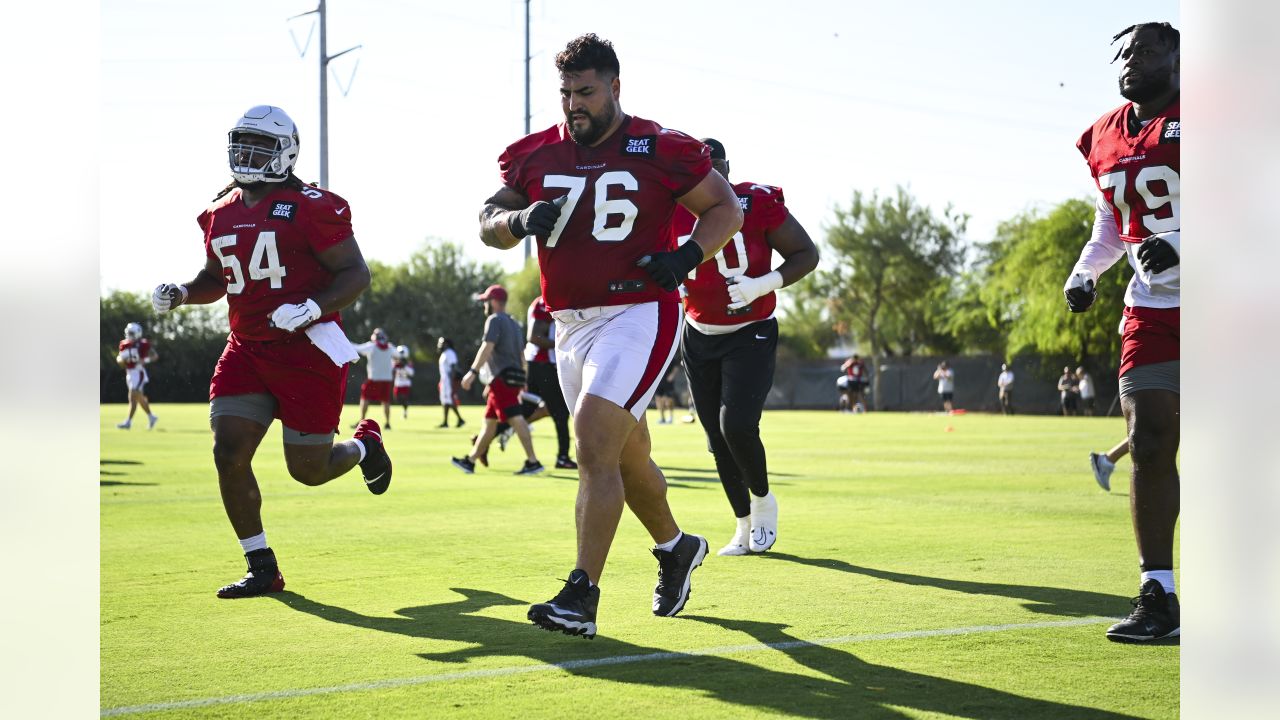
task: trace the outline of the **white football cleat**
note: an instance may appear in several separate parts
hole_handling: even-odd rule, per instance
[[[131,422],[127,420],[116,425],[117,428],[127,430],[131,428]]]
[[[730,541],[716,553],[720,556],[740,556],[749,554],[748,548],[750,541],[750,530],[749,526],[743,526],[738,529]]]
[[[1110,492],[1110,477],[1115,468],[1115,464],[1110,461],[1104,454],[1094,453],[1090,453],[1090,462],[1097,484],[1105,491]]]
[[[158,420],[158,416],[152,414],[149,418],[149,423],[148,430],[153,429],[155,425]]]
[[[774,493],[770,492],[763,498],[752,496],[750,521],[751,531],[749,546],[751,552],[762,553],[770,549],[776,541],[777,535],[777,524],[778,506]]]

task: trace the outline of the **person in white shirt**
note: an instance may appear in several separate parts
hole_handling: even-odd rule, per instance
[[[461,427],[466,423],[461,417],[458,409],[459,403],[459,383],[460,379],[457,374],[458,359],[452,340],[441,336],[436,344],[439,354],[438,366],[440,379],[438,387],[440,402],[443,409],[443,418],[439,428],[448,428],[449,412],[451,408],[456,418],[456,427]]]
[[[944,360],[938,366],[933,375],[933,378],[938,381],[938,392],[942,401],[945,413],[951,413],[953,409],[954,379],[954,370],[949,366],[948,362]]]
[[[1076,368],[1076,374],[1081,402],[1082,415],[1093,416],[1096,394],[1093,380],[1090,374],[1086,372],[1083,366]]]
[[[398,345],[394,352],[393,375],[393,397],[395,402],[401,404],[403,408],[403,417],[407,419],[407,413],[410,400],[412,381],[415,372],[410,357],[410,349],[404,345]]]
[[[375,328],[369,342],[353,346],[356,352],[367,359],[368,378],[361,386],[360,409],[360,420],[366,419],[369,403],[374,402],[382,404],[386,421],[384,429],[391,430],[390,422],[393,374],[394,349],[382,328]]]
[[[1012,386],[1014,382],[1014,373],[1009,369],[1007,364],[1002,364],[1000,373],[997,382],[1000,403],[1003,414],[1008,415],[1014,414],[1014,409],[1012,403]]]

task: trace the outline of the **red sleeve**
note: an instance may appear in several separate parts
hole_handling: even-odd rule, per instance
[[[519,191],[527,196],[523,189],[524,185],[522,174],[524,157],[516,152],[517,143],[505,149],[498,159],[500,178],[503,184]]]
[[[530,157],[539,147],[562,140],[561,124],[545,130],[528,135],[507,147],[499,157],[498,161],[501,181],[505,185],[516,190],[527,197],[533,197],[528,187],[531,180],[528,176],[526,165]]]
[[[1075,145],[1087,161],[1092,147],[1094,127],[1090,126],[1082,135]]]
[[[304,202],[305,218],[310,231],[305,233],[307,241],[313,252],[317,254],[334,246],[353,236],[351,217],[352,212],[348,202],[335,194],[326,192],[323,197]]]
[[[544,301],[539,300],[534,307],[533,318],[538,321],[545,321],[549,322],[553,320],[551,314]]]
[[[149,341],[144,339],[140,343],[139,351],[140,357],[145,358],[149,355],[151,347]]]
[[[752,211],[757,217],[766,231],[771,231],[776,229],[784,222],[788,215],[783,191],[780,187],[760,185],[753,185],[754,197]]]
[[[689,192],[711,172],[710,148],[699,141],[679,131],[664,128],[660,131],[657,154],[665,162],[668,172],[665,184],[677,198]]]
[[[128,340],[122,340],[119,342],[118,349],[121,353],[122,352],[127,349],[129,342]]]

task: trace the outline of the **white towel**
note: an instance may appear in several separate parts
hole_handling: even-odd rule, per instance
[[[328,321],[321,323],[315,323],[305,328],[305,333],[313,344],[321,350],[339,367],[357,360],[358,356],[352,345],[336,322]]]

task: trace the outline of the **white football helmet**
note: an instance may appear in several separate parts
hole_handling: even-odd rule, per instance
[[[292,120],[282,109],[271,106],[259,105],[247,110],[228,134],[228,158],[233,179],[243,183],[266,182],[283,182],[296,166],[299,149],[299,138],[296,126]],[[245,135],[252,135],[267,139],[273,146],[269,148],[245,142]]]
[[[135,322],[127,324],[124,331],[125,338],[129,340],[136,340],[142,337],[143,329],[139,323]]]
[[[398,345],[394,351],[394,358],[401,360],[406,360],[409,358],[410,352],[409,348],[405,345]]]

